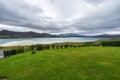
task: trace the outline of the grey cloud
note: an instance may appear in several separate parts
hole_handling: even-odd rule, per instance
[[[76,20],[76,22],[74,22],[72,26],[76,27],[76,29],[82,30],[86,31],[87,35],[88,33],[91,34],[100,33],[104,33],[114,31],[120,31],[120,15],[119,14],[120,12],[116,13],[116,12],[109,13],[109,11],[107,14],[101,15],[98,13],[98,15],[92,15],[88,17],[84,18],[81,20]]]
[[[56,32],[61,31],[62,28],[61,28],[54,23],[50,21],[47,21],[51,19],[48,17],[41,16],[43,12],[43,10],[42,9],[37,7],[38,6],[33,6],[28,4],[23,0],[22,2],[18,0],[11,0],[11,2],[8,1],[10,0],[3,0],[1,1],[0,2],[0,24],[5,24],[15,26],[27,27],[33,29],[31,28],[38,30],[42,30],[48,32]],[[36,16],[37,12],[39,15],[40,16]]]
[[[88,3],[96,4],[100,4],[106,0],[84,0]]]
[[[23,2],[16,0],[11,0],[11,2],[8,1],[10,0],[4,0],[0,1],[0,22],[1,24],[5,24],[18,26],[22,26],[26,27],[24,26],[28,27],[27,26],[29,27],[36,26],[32,23],[35,22],[34,18],[36,18],[34,13],[42,13],[42,10],[39,8],[35,6],[32,6],[26,3],[25,1]],[[38,18],[43,18],[41,16]]]
[[[37,6],[29,4],[29,3],[24,0],[20,1],[21,0],[0,0],[0,24],[2,24],[14,26],[17,28],[17,26],[39,30],[45,31],[49,33],[71,33],[78,32],[81,34],[94,34],[110,32],[115,31],[120,31],[120,1],[118,0],[116,0],[114,1],[112,6],[108,3],[105,4],[105,6],[101,7],[103,8],[96,11],[98,12],[92,12],[87,16],[80,18],[74,19],[71,21],[52,21],[52,18],[44,16],[43,17],[44,12],[45,11],[41,8]],[[59,7],[61,14],[61,16],[66,18],[67,17],[72,17],[70,16],[74,15],[74,9],[72,12],[71,9],[73,7],[69,7],[73,3],[68,4],[68,8],[67,6],[63,11],[63,9],[67,4],[67,2],[64,6],[62,6],[61,7],[62,2],[60,0],[57,4],[55,0],[51,0],[51,3],[53,3],[57,5],[57,7],[59,3]],[[101,4],[108,0],[84,0],[89,4]],[[69,0],[65,1],[68,2],[69,2]],[[109,0],[111,1],[113,0]],[[107,5],[108,4],[108,7]],[[68,10],[69,9],[71,10]]]

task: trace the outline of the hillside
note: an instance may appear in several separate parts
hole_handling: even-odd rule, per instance
[[[28,32],[17,32],[5,30],[1,30],[3,31],[0,31],[0,38],[26,38],[39,37],[56,37],[56,35],[52,35],[47,33],[43,33],[39,34],[41,33],[30,32],[32,31]]]
[[[67,37],[90,37],[103,38],[108,38],[119,39],[120,38],[120,34],[108,34],[96,35],[91,36],[93,35],[89,36],[91,35],[84,35],[72,33],[68,33],[70,34],[61,34],[58,36]]]
[[[40,38],[49,37],[90,37],[103,38],[118,38],[116,39],[120,38],[120,35],[119,34],[115,35],[104,34],[102,35],[90,36],[82,35],[73,33],[65,34],[54,35],[47,33],[36,33],[31,31],[27,32],[18,32],[5,30],[1,30],[3,31],[0,31],[0,38],[35,38],[36,37]]]
[[[120,38],[120,34],[115,34],[117,35],[112,34],[114,35],[105,34],[101,35],[98,35],[93,37],[104,38]]]
[[[120,51],[119,47],[83,47],[79,48],[65,49],[53,50],[49,50],[37,51],[36,54],[32,54],[29,51],[24,53],[13,56],[10,57],[2,60],[0,60],[0,76],[1,78],[4,77],[8,79],[9,80],[120,80],[120,65],[119,61],[120,57]]]

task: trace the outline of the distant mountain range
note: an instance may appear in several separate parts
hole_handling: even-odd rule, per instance
[[[58,36],[65,37],[86,37],[83,35],[81,35],[73,33],[68,33],[70,34],[61,34]]]
[[[102,38],[100,37],[105,38],[120,38],[120,34],[101,34],[103,35],[98,35],[93,37],[99,37]]]
[[[27,32],[17,32],[5,30],[1,30],[3,31],[0,31],[0,38],[29,38],[42,37],[57,37],[57,35],[53,35],[46,33],[36,33],[31,31]]]
[[[120,34],[116,35],[103,34],[101,35],[91,36],[87,36],[73,33],[67,34],[54,35],[46,33],[36,33],[31,31],[27,32],[18,32],[5,30],[1,30],[3,31],[0,31],[0,38],[36,38],[34,37],[42,38],[55,37],[91,37],[104,38],[120,38]]]

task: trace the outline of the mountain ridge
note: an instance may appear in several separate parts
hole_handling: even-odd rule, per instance
[[[53,35],[46,33],[38,33],[30,31],[26,32],[19,32],[13,31],[4,30],[0,31],[0,38],[30,38],[41,37],[39,38],[44,37],[57,37],[57,35]]]
[[[37,33],[32,31],[24,32],[11,31],[7,30],[1,30],[0,33],[0,38],[37,38],[35,37],[39,38],[43,38],[56,37],[90,37],[103,38],[120,38],[120,34],[104,34],[92,36],[81,35],[77,33],[68,33],[64,34],[54,35],[47,33]]]

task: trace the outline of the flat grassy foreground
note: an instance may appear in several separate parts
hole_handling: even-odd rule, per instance
[[[0,77],[7,77],[8,80],[120,80],[120,48],[118,47],[82,47],[80,48],[65,49],[55,50],[49,50],[37,51],[36,54],[31,54],[31,52],[27,52],[13,56],[10,57],[2,60],[0,60]]]

